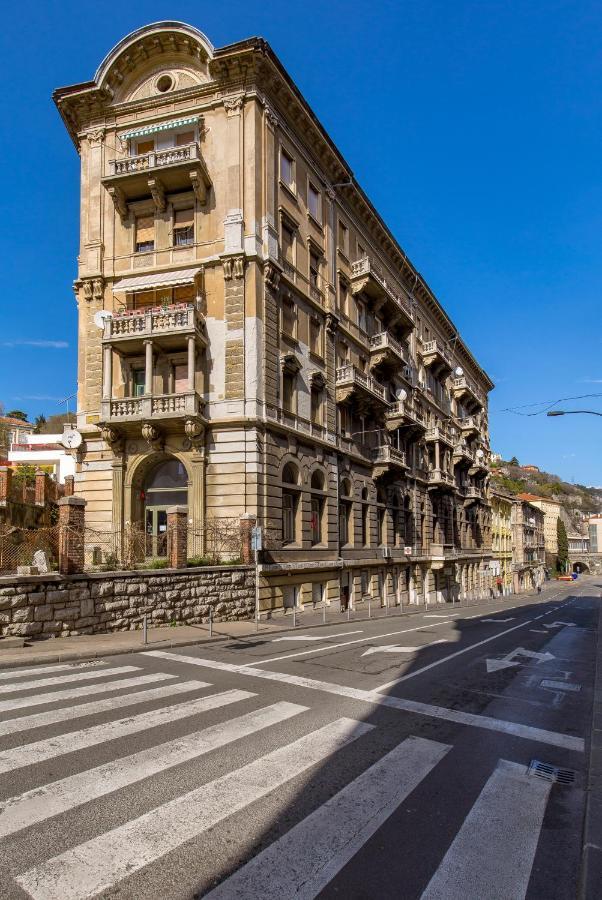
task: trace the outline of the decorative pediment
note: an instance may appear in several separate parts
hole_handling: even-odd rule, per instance
[[[280,360],[282,372],[287,374],[296,375],[302,369],[302,363],[294,352],[289,352],[281,354]]]
[[[326,385],[326,379],[323,372],[317,369],[311,371],[309,375],[309,381],[311,387],[319,390],[323,390]]]

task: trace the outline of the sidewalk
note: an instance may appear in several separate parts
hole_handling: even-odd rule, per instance
[[[163,649],[215,643],[227,640],[255,637],[258,633],[253,619],[238,622],[214,623],[210,637],[208,625],[178,625],[174,627],[149,627],[145,646],[142,630],[48,639],[34,642],[29,646],[3,649],[0,638],[0,669],[45,663],[91,659],[115,655],[140,652],[150,649]],[[371,619],[398,618],[424,613],[425,606],[392,607],[387,610],[374,604],[369,613],[368,608],[352,610],[349,615],[328,609],[325,622],[321,610],[298,611],[294,618],[291,613],[260,623],[259,635],[279,634],[295,627],[304,629],[336,625],[343,626]],[[494,603],[511,603],[522,598],[545,600],[550,588],[545,588],[540,596],[534,593],[507,596],[503,598],[487,599],[460,604],[444,604],[447,610],[482,609],[485,615]],[[443,604],[432,604],[429,609],[443,608]],[[551,581],[550,587],[557,584]]]
[[[593,703],[593,711],[589,767],[589,779],[586,792],[586,809],[583,842],[581,880],[579,895],[580,900],[598,900],[601,894],[602,887],[602,610],[599,610],[598,619],[597,644],[595,660],[595,673]]]

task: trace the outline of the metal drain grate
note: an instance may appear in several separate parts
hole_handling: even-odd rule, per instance
[[[542,778],[551,782],[562,784],[570,784],[574,782],[576,774],[574,770],[562,768],[556,766],[539,760],[533,759],[530,763],[528,769],[528,775]]]

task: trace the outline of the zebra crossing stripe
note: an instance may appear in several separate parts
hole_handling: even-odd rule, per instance
[[[500,760],[423,894],[421,900],[464,900],[468,898],[503,898],[507,900],[524,900],[527,890],[551,785],[548,781],[527,776],[525,766],[504,760]]]
[[[207,895],[207,900],[279,900],[283,897],[293,897],[297,900],[310,900],[319,894],[449,751],[450,746],[417,737],[409,737],[320,807]]]
[[[279,702],[272,705],[148,749],[29,791],[0,803],[0,838],[60,814],[183,763],[197,758],[214,750],[306,711],[307,707],[287,702]]]
[[[256,696],[248,691],[230,690],[225,692],[191,700],[121,719],[88,727],[80,730],[49,738],[0,752],[0,774],[39,763],[52,758],[83,749],[166,724]]]
[[[152,673],[152,674],[98,684],[98,683],[75,688],[44,693],[32,696],[12,698],[5,701],[0,701],[0,713],[23,708],[27,708],[100,694],[110,693],[129,688],[177,677],[163,673]]]
[[[186,842],[201,835],[221,821],[275,790],[373,729],[372,725],[346,718],[341,718],[240,768],[160,806],[143,815],[67,851],[17,876],[16,881],[35,900],[83,900],[110,888],[127,876],[160,859]]]
[[[27,690],[42,688],[53,685],[58,685],[77,681],[104,678],[108,676],[140,671],[140,667],[136,666],[123,666],[100,670],[87,670],[66,675],[23,682],[16,682],[0,685],[0,694],[17,692]]]
[[[6,670],[0,672],[0,680],[5,680],[12,679],[24,676],[43,674],[69,670],[73,671],[77,666],[68,663],[64,664],[59,664],[48,666],[38,666],[27,668],[15,668]]]
[[[120,708],[165,698],[177,694],[186,693],[211,686],[206,681],[192,681],[172,684],[149,690],[136,692],[74,706],[64,707],[0,722],[0,736],[50,725],[60,722],[111,711]],[[161,674],[157,676],[152,676],[152,680],[160,681],[177,677]]]

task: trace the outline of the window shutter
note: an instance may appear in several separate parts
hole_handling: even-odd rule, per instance
[[[188,227],[193,225],[194,215],[194,211],[191,207],[187,209],[179,210],[175,210],[175,227]]]
[[[136,221],[136,239],[137,243],[154,242],[155,228],[154,217],[139,217]]]

